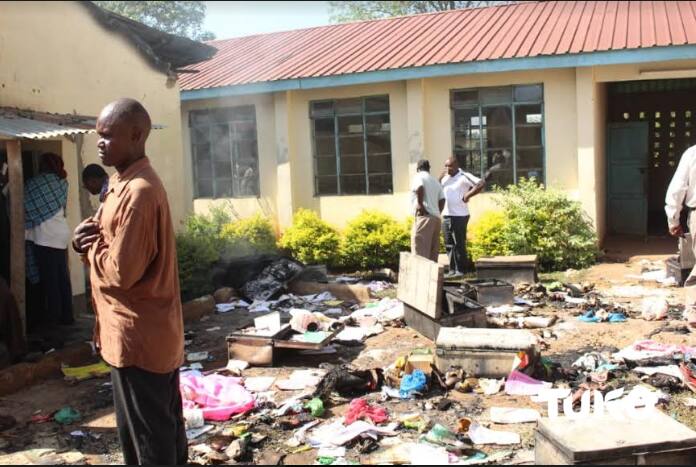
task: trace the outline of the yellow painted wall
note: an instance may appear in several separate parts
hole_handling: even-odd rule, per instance
[[[153,68],[126,38],[103,28],[79,2],[1,2],[0,7],[0,106],[10,106],[59,113],[73,113],[96,116],[106,103],[121,97],[131,97],[140,100],[149,111],[154,122],[165,125],[165,129],[152,131],[147,149],[153,164],[167,188],[175,226],[182,219],[191,196],[180,188],[185,184],[181,138],[181,111],[178,85],[161,72]],[[80,220],[79,197],[80,182],[77,170],[77,157],[75,145],[66,139],[62,143],[62,153],[69,175],[68,221],[73,229]],[[70,262],[74,294],[85,293],[82,268],[76,256],[71,253]],[[96,136],[86,136],[84,144],[84,164],[99,163],[96,147]]]

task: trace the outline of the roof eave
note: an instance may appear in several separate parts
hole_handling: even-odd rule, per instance
[[[673,46],[617,50],[572,54],[492,60],[432,65],[329,76],[281,80],[181,91],[181,101],[188,101],[293,90],[325,88],[394,81],[472,74],[548,69],[633,64],[652,62],[696,59],[696,45]]]

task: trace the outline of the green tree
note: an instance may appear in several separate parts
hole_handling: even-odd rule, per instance
[[[330,15],[333,22],[343,22],[378,19],[415,14],[494,5],[512,3],[507,1],[330,1]]]
[[[212,32],[202,30],[206,12],[206,7],[203,1],[129,1],[94,1],[95,4],[102,8],[168,33],[188,37],[195,40],[210,40],[216,38]]]

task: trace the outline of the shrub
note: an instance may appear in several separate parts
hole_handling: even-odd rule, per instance
[[[188,216],[184,222],[184,227],[176,236],[176,242],[179,271],[181,294],[183,300],[187,301],[213,292],[211,273],[213,264],[219,260],[222,243],[220,236],[223,226],[230,222],[231,218],[227,211],[220,207],[213,207],[207,215],[195,214]]]
[[[505,221],[501,230],[505,248],[512,254],[537,254],[542,270],[563,270],[569,268],[584,268],[593,264],[597,257],[598,251],[596,234],[591,221],[578,202],[571,200],[563,193],[554,189],[548,189],[532,180],[522,179],[518,185],[496,190],[498,194],[497,199],[504,211]]]
[[[485,256],[491,256],[506,255],[511,254],[506,241],[506,215],[500,211],[487,211],[478,219],[474,222],[468,232],[467,249],[469,255],[473,261]]]
[[[251,217],[235,221],[227,224],[223,226],[219,235],[222,243],[222,252],[223,256],[242,256],[261,253],[271,253],[276,251],[276,239],[274,230],[269,220],[258,214]]]
[[[320,264],[335,265],[338,259],[340,242],[338,233],[327,223],[322,220],[316,212],[306,209],[300,209],[294,214],[292,226],[284,232],[278,244],[281,249],[285,250],[298,260],[306,264]]]
[[[398,265],[399,253],[410,249],[410,234],[406,223],[399,223],[389,215],[376,211],[363,211],[359,216],[349,223],[344,233],[341,251],[344,265],[350,267],[370,268],[388,266]]]

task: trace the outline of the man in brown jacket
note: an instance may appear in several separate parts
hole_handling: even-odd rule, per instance
[[[183,362],[183,326],[174,235],[165,189],[145,154],[145,144],[151,128],[150,117],[142,105],[133,99],[120,99],[106,106],[99,116],[96,127],[99,136],[98,149],[103,165],[116,168],[101,206],[94,216],[83,221],[75,230],[73,248],[84,257],[90,268],[90,278],[96,317],[95,341],[105,361],[111,365],[115,408],[120,439],[126,464],[185,464],[187,460],[187,446],[179,387],[179,368]]]

